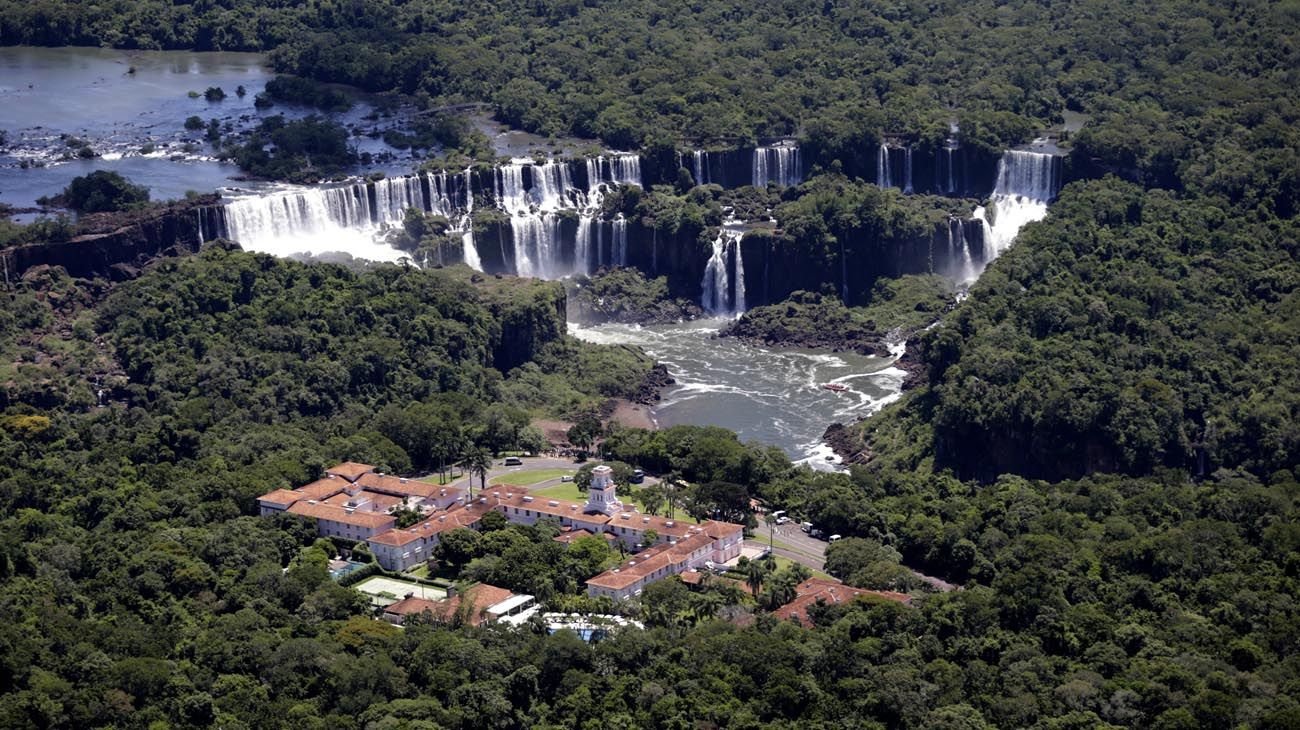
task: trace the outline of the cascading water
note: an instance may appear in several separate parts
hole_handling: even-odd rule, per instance
[[[708,153],[701,150],[695,150],[693,153],[693,169],[694,181],[696,185],[705,185],[709,183],[708,174]]]
[[[788,145],[771,147],[757,147],[752,154],[752,184],[756,187],[765,187],[772,182],[780,186],[790,186],[800,184],[801,178],[799,148]]]
[[[733,312],[738,316],[746,311],[746,291],[741,237],[737,236],[733,241],[734,251],[735,279]]]
[[[462,231],[462,245],[464,262],[474,270],[483,271],[481,259],[478,253],[477,246],[474,236],[472,216],[473,210],[473,193],[471,185],[471,171],[468,167],[464,173],[464,187],[466,200],[465,215],[461,223]]]
[[[969,243],[966,237],[964,222],[956,217],[950,217],[947,225],[949,261],[958,262],[952,274],[953,278],[964,283],[972,282],[978,276]]]
[[[613,250],[612,257],[614,265],[620,267],[626,267],[628,262],[627,247],[627,221],[621,214],[612,222],[613,232]]]
[[[983,207],[976,208],[972,216],[983,221],[984,233],[985,265],[1009,248],[1021,228],[1028,223],[1040,220],[1046,215],[1048,204],[1059,191],[1061,175],[1061,160],[1059,156],[1043,152],[1009,150],[1005,152],[998,164],[996,186],[990,198],[991,213]]]
[[[224,234],[250,250],[285,256],[344,251],[356,256],[379,261],[395,261],[406,254],[374,238],[379,224],[400,221],[400,215],[390,216],[388,210],[371,210],[369,191],[365,183],[331,188],[302,188],[267,195],[238,198],[224,207]]]
[[[947,191],[950,195],[956,191],[954,181],[954,154],[955,148],[951,145],[945,147],[947,162]]]
[[[591,250],[592,230],[595,224],[595,218],[584,215],[579,218],[575,239],[574,258],[574,274],[591,275]]]
[[[903,190],[905,194],[909,194],[913,193],[913,169],[912,150],[910,146],[905,148],[905,178]]]
[[[722,228],[712,243],[712,254],[706,265],[706,269],[701,284],[702,288],[701,307],[711,315],[718,316],[740,315],[745,309],[745,290],[743,260],[740,248],[741,232]],[[735,289],[733,295],[732,286],[732,279],[728,271],[728,249],[734,252],[732,258],[735,268]]]
[[[893,186],[890,165],[890,156],[888,147],[883,141],[878,150],[877,169],[877,183],[880,188],[887,188]]]

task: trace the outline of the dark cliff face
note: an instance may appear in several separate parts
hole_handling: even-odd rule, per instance
[[[928,234],[907,238],[874,238],[864,235],[830,250],[814,251],[778,231],[759,229],[748,232],[741,242],[747,305],[755,306],[783,301],[791,292],[831,290],[846,297],[849,304],[863,304],[877,278],[927,273],[956,276],[968,265],[967,256],[977,264],[985,259],[982,223],[970,219],[937,223]],[[712,251],[711,243],[717,229],[685,229],[666,234],[633,219],[627,226],[627,263],[650,277],[667,276],[670,296],[698,302],[702,292],[702,279]],[[516,267],[512,228],[507,220],[476,228],[477,249],[485,271],[491,274],[514,274]],[[578,218],[558,213],[559,240],[553,246],[554,270],[567,272],[573,269]],[[735,289],[735,249],[728,249],[725,258],[731,290]],[[610,265],[609,234],[606,230],[604,262]],[[599,268],[594,254],[589,267],[593,272]]]
[[[62,266],[72,277],[90,279],[98,277],[119,280],[135,276],[142,267],[156,257],[197,252],[202,244],[204,222],[219,199],[212,195],[144,211],[90,216],[80,222],[79,235],[66,242],[28,245],[0,251],[5,270],[12,280],[34,266]]]
[[[533,360],[543,347],[565,336],[567,329],[567,299],[563,286],[557,282],[538,282],[530,280],[516,280],[518,287],[531,287],[534,291],[531,297],[516,291],[506,296],[486,296],[485,303],[501,325],[500,337],[493,350],[493,367],[504,373]]]

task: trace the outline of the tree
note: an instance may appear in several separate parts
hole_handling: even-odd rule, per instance
[[[483,536],[473,529],[465,528],[457,528],[441,535],[438,544],[434,549],[434,556],[440,561],[453,567],[464,566],[471,560],[478,556],[478,549]]]
[[[601,421],[597,415],[591,412],[584,412],[567,431],[566,436],[572,444],[585,454],[598,437],[602,431]]]
[[[486,478],[492,466],[492,458],[487,449],[479,448],[471,451],[465,462],[465,467],[470,474],[468,496],[473,497],[473,481],[476,476],[479,480],[481,490],[486,490]]]
[[[759,591],[762,587],[769,573],[767,564],[763,561],[759,560],[752,560],[747,563],[744,570],[745,574],[745,583],[750,589],[753,596],[757,598]]]
[[[62,193],[62,197],[67,206],[81,213],[87,213],[124,210],[144,206],[149,200],[149,191],[146,187],[133,184],[116,172],[100,170],[84,176],[74,178]]]

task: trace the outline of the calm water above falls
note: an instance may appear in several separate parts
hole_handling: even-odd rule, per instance
[[[713,337],[728,320],[711,319],[679,324],[646,326],[611,324],[586,327],[569,323],[569,332],[580,339],[601,344],[630,344],[640,346],[650,355],[666,365],[678,384],[667,390],[653,413],[660,427],[683,424],[718,425],[737,431],[741,439],[779,446],[793,458],[820,469],[834,468],[825,458],[831,451],[820,441],[825,428],[833,422],[849,423],[872,413],[899,397],[904,372],[892,366],[893,358],[877,358],[854,354],[756,348],[730,338]],[[822,388],[822,383],[844,384],[849,390],[839,394]]]
[[[184,130],[185,118],[217,119],[239,131],[255,126],[262,117],[278,114],[294,119],[314,112],[309,108],[280,104],[264,110],[255,109],[254,98],[273,76],[261,54],[243,53],[168,51],[131,51],[73,47],[56,48],[0,47],[0,128],[8,134],[8,147],[0,151],[0,201],[19,207],[33,206],[37,197],[59,193],[71,179],[98,169],[112,170],[150,188],[153,200],[180,198],[188,191],[208,192],[231,185],[260,191],[264,185],[230,180],[240,172],[236,166],[215,161],[203,131]],[[416,163],[377,139],[363,136],[350,139],[359,152],[392,153],[399,159],[373,164],[358,172],[380,170],[392,174],[408,172]],[[328,116],[347,125],[378,126],[365,120],[372,107],[358,102],[350,111]],[[100,157],[89,159],[63,159],[74,152],[60,136],[67,135],[87,143]],[[188,95],[220,86],[228,96],[218,103]],[[242,99],[234,93],[241,84],[248,92]],[[400,114],[381,122],[389,125],[401,119]],[[146,144],[154,148],[150,154],[141,153]]]

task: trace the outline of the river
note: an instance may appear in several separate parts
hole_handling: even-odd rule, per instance
[[[57,194],[75,177],[100,169],[118,172],[134,182],[150,187],[152,200],[180,199],[189,191],[263,191],[265,184],[237,180],[239,168],[216,160],[202,130],[185,130],[184,123],[189,116],[218,120],[235,131],[249,130],[267,116],[279,114],[298,119],[315,112],[309,108],[280,104],[264,110],[254,107],[254,98],[273,76],[261,54],[224,52],[136,51],[72,47],[56,48],[0,47],[0,129],[7,133],[8,145],[0,150],[0,202],[20,208],[31,207],[39,197]],[[351,110],[328,117],[367,134],[354,135],[350,143],[361,153],[370,153],[377,159],[355,171],[405,174],[418,164],[408,153],[391,148],[370,133],[400,123],[409,108],[378,116],[365,96]],[[83,160],[68,143],[69,137],[87,144],[98,156]],[[209,87],[221,87],[227,97],[211,103],[200,95]],[[243,98],[235,94],[238,86],[246,88]]]
[[[818,469],[838,468],[831,451],[820,439],[826,427],[836,421],[847,423],[875,412],[899,397],[905,372],[892,366],[895,359],[791,349],[770,349],[751,346],[735,339],[714,337],[729,320],[707,319],[678,324],[646,326],[611,324],[590,327],[569,323],[569,334],[593,343],[637,345],[666,366],[678,383],[663,393],[663,399],[652,412],[660,428],[681,424],[718,425],[735,431],[741,438],[778,446],[793,458]],[[820,387],[827,382],[845,386],[848,390],[838,393]]]

